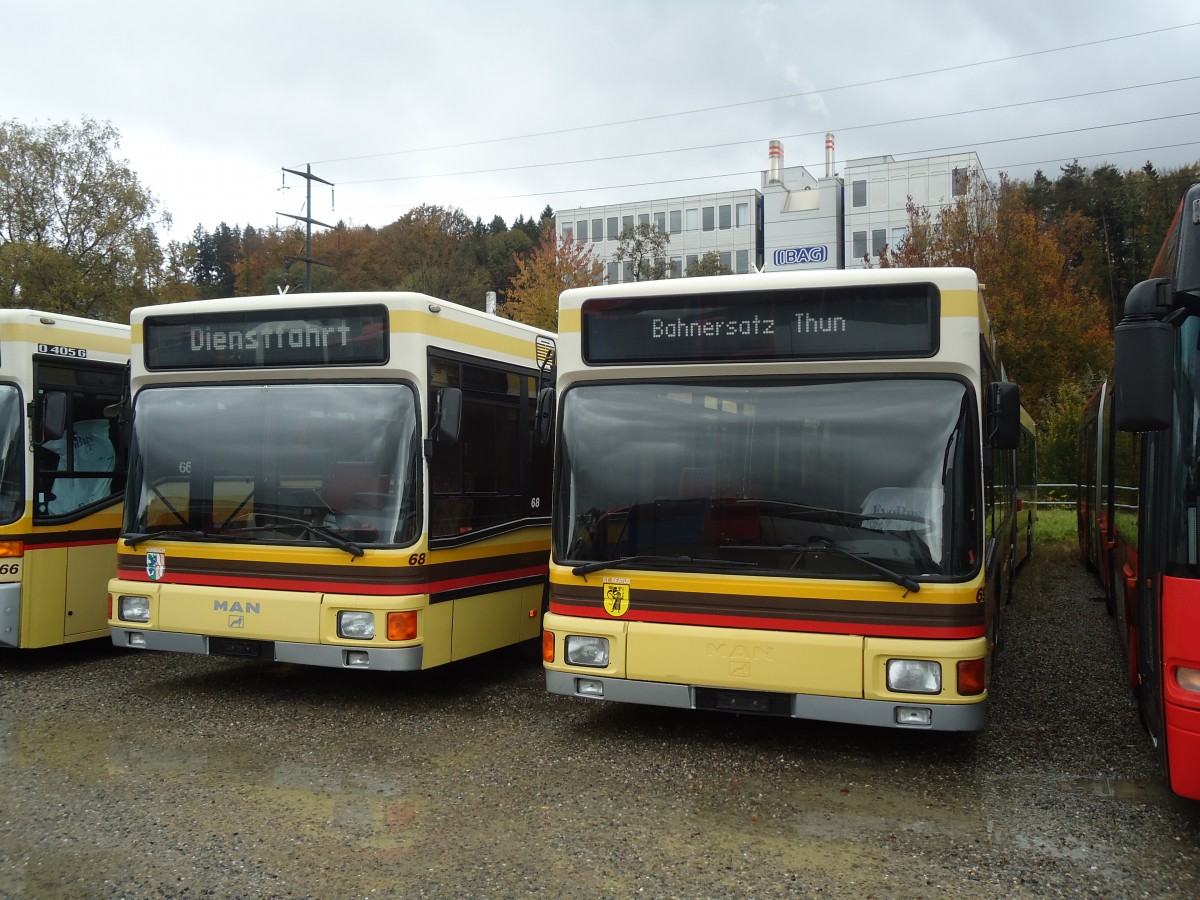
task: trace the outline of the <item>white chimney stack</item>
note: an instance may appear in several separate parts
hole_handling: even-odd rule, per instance
[[[769,163],[767,184],[782,184],[783,152],[783,148],[782,143],[778,140],[771,140],[769,144]]]
[[[834,153],[835,143],[833,133],[827,133],[825,136],[825,155],[826,169],[825,174],[828,179],[834,176]]]

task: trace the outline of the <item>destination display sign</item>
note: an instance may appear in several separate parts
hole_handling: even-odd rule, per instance
[[[671,363],[690,361],[752,361],[871,358],[920,358],[934,355],[939,347],[940,296],[934,284],[906,284],[764,291],[734,291],[717,294],[629,297],[588,300],[582,306],[583,358],[588,364]]]
[[[389,356],[388,308],[379,304],[311,309],[275,309],[182,316],[150,316],[143,323],[143,338],[146,368],[154,370],[371,365],[385,364]]]

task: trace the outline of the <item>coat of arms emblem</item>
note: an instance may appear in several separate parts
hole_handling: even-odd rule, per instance
[[[162,551],[152,551],[146,552],[146,571],[149,578],[153,581],[158,581],[165,575],[165,553]]]

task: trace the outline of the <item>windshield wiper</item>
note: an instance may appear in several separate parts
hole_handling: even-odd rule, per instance
[[[177,540],[199,540],[210,536],[204,532],[197,530],[166,529],[162,531],[134,533],[121,537],[127,547],[134,548],[139,544],[154,538],[159,538]]]
[[[247,533],[261,531],[279,530],[279,526],[300,528],[319,537],[332,546],[350,553],[355,559],[364,555],[364,550],[357,544],[328,529],[313,524],[302,519],[275,514],[258,512],[255,517],[266,518],[275,521],[279,525],[251,526],[231,529],[225,533]]]
[[[825,521],[849,527],[868,528],[866,523],[872,522],[898,520],[916,523],[927,527],[932,523],[926,517],[902,513],[862,513],[846,510],[816,506],[781,500],[750,498],[738,498],[734,503],[741,504],[755,504],[769,507],[773,506],[795,513],[797,518],[812,519],[818,521]]]
[[[572,570],[572,575],[583,576],[607,568],[626,568],[643,563],[651,563],[677,565],[688,564],[700,566],[726,568],[756,568],[759,564],[755,562],[702,558],[685,555],[638,555],[606,560],[599,560],[577,565]]]
[[[854,560],[884,576],[890,581],[913,593],[920,592],[920,584],[915,580],[868,559],[838,547],[831,546],[809,547],[801,547],[791,546],[785,548],[798,554],[798,559],[810,553],[833,553]]]

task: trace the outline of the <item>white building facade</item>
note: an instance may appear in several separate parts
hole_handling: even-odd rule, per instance
[[[915,206],[927,208],[936,218],[937,212],[966,195],[971,181],[986,178],[979,157],[973,152],[959,153],[897,162],[890,156],[847,161],[845,165],[845,213],[844,238],[847,267],[862,267],[867,256],[876,262],[885,246],[895,249],[906,234],[909,223],[907,205],[910,197]]]
[[[591,243],[597,259],[603,263],[607,284],[634,280],[628,262],[623,266],[614,259],[622,230],[646,223],[652,224],[669,239],[665,252],[668,263],[668,277],[683,277],[707,252],[716,251],[726,266],[735,273],[747,273],[761,266],[761,196],[754,189],[557,211],[556,224],[559,235]]]
[[[668,277],[683,277],[709,251],[718,253],[722,263],[736,274],[754,271],[853,268],[876,265],[883,248],[895,248],[908,230],[908,199],[935,214],[965,194],[972,180],[986,178],[977,153],[967,152],[903,161],[886,156],[846,161],[842,175],[836,172],[833,135],[826,135],[824,175],[815,178],[804,166],[785,167],[782,143],[770,141],[767,171],[762,173],[760,189],[706,194],[557,211],[555,224],[559,235],[590,243],[596,258],[603,263],[606,284],[633,281],[632,267],[614,260],[621,232],[648,222],[667,235]]]

